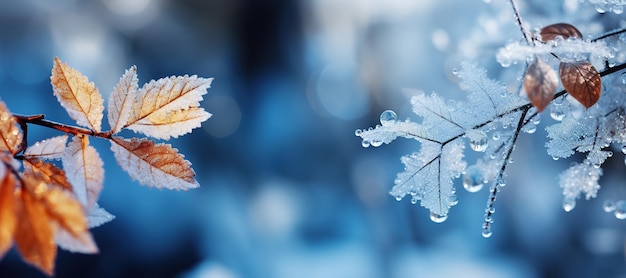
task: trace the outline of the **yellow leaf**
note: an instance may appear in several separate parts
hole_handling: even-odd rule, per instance
[[[77,198],[83,205],[88,212],[93,207],[103,186],[104,176],[104,172],[103,163],[98,153],[95,148],[89,145],[89,138],[85,136],[74,136],[71,141],[67,146],[62,161],[66,176],[69,181],[72,185],[74,193],[76,194]]]
[[[0,185],[0,259],[12,245],[15,234],[17,222],[17,215],[15,197],[15,178],[6,170],[2,172],[4,176]],[[0,167],[4,167],[3,163]]]
[[[9,152],[12,154],[16,154],[22,141],[22,133],[18,126],[15,118],[9,111],[4,103],[5,102],[0,101],[0,150]]]
[[[60,103],[66,110],[71,118],[75,120],[79,125],[90,128],[97,132],[101,132],[101,124],[104,108],[103,103],[103,99],[95,85],[91,82],[77,70],[68,66],[55,56],[51,79],[54,93]]]
[[[144,85],[137,93],[135,105],[125,127],[134,131],[142,133],[156,138],[167,139],[185,134],[189,132],[194,128],[199,127],[201,122],[209,118],[210,114],[198,108],[203,95],[207,93],[207,90],[212,82],[212,78],[200,78],[196,76],[184,76],[163,78],[156,81],[152,81]],[[165,124],[169,127],[157,131],[150,128],[153,126],[160,126]],[[171,119],[166,118],[174,115],[179,115]],[[191,113],[186,116],[180,116],[186,113]]]
[[[19,219],[15,236],[15,241],[18,249],[24,260],[40,269],[48,275],[52,275],[54,270],[54,262],[57,250],[54,238],[54,232],[53,228],[50,224],[50,220],[43,204],[39,202],[34,194],[30,189],[22,188],[22,190],[18,190],[16,194],[19,197],[18,214]],[[39,188],[36,184],[31,186]]]
[[[136,122],[135,124],[129,127],[129,129],[139,132],[151,137],[159,139],[169,139],[169,137],[177,137],[189,133],[195,128],[200,127],[202,122],[210,118],[211,114],[207,112],[202,108],[193,107],[189,109],[169,112],[160,111],[156,112],[145,118]]]
[[[195,178],[195,173],[191,167],[191,163],[183,158],[185,157],[178,153],[177,150],[166,144],[155,144],[152,140],[134,138],[130,140],[126,140],[120,137],[114,137],[111,141],[112,146],[111,148],[118,163],[133,179],[137,180],[142,184],[159,188],[186,190],[190,188],[195,188],[199,186]]]

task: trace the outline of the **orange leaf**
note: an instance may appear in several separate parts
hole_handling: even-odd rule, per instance
[[[183,158],[185,157],[178,153],[177,150],[166,144],[155,144],[152,140],[134,138],[130,140],[126,140],[120,137],[114,137],[111,141],[112,146],[111,148],[118,163],[132,178],[137,180],[142,184],[159,188],[178,189],[186,190],[190,188],[195,188],[199,186],[195,178],[195,173],[191,167],[191,163]]]
[[[12,244],[16,229],[17,223],[17,216],[15,196],[15,178],[6,170],[2,172],[4,176],[0,185],[0,259],[8,250]],[[3,163],[0,167],[4,167]]]
[[[72,191],[72,186],[67,179],[64,171],[52,164],[44,162],[38,159],[26,157],[24,167],[25,173],[33,172],[32,175],[36,175],[35,173],[39,174],[39,176],[46,184],[58,186],[68,191]]]
[[[44,204],[40,203],[30,190],[24,187],[15,194],[20,197],[18,214],[19,218],[15,238],[17,248],[26,262],[32,264],[47,274],[52,276],[54,269],[54,262],[57,250],[54,238],[54,231],[50,223]]]
[[[17,124],[16,120],[8,110],[4,102],[0,101],[0,150],[9,152],[12,154],[16,154],[22,141],[22,133]]]
[[[57,222],[60,226],[62,228],[67,231],[75,238],[80,238],[83,233],[88,233],[88,227],[86,218],[81,204],[65,191],[58,188],[49,188],[42,197],[42,202],[45,204],[46,210],[50,219]]]
[[[59,57],[55,57],[51,78],[54,93],[60,103],[66,110],[71,118],[75,120],[79,125],[90,128],[97,132],[101,132],[101,124],[104,108],[103,103],[103,99],[95,85],[91,82],[77,70],[60,61]]]
[[[545,27],[541,29],[540,33],[542,42],[546,42],[550,40],[554,40],[557,36],[561,36],[564,39],[570,38],[570,37],[582,39],[582,35],[578,29],[572,25],[565,23],[556,23],[558,24],[553,24]]]
[[[558,80],[555,71],[546,63],[536,58],[536,61],[529,66],[524,78],[524,86],[530,101],[536,107],[538,112],[542,112],[545,108],[552,100],[557,88]]]
[[[559,73],[562,84],[569,94],[577,100],[587,108],[591,107],[593,105],[599,100],[601,92],[601,77],[593,65],[585,61],[579,61],[577,62],[561,62],[559,68]]]

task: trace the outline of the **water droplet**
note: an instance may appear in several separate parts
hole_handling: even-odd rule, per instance
[[[555,156],[552,156],[552,159],[556,161],[559,160],[559,157]]]
[[[500,177],[501,178],[498,178],[497,182],[497,186],[500,187],[504,187],[506,186],[506,182],[504,178]]]
[[[616,209],[616,205],[615,204],[612,200],[608,199],[603,202],[603,206],[602,206],[604,211],[608,213],[612,212]]]
[[[494,132],[492,135],[492,139],[495,141],[499,140],[501,137],[500,133],[498,132]]]
[[[382,145],[383,143],[383,141],[379,140],[373,140],[369,143],[371,143],[371,146],[376,147],[378,147]]]
[[[622,150],[621,148],[622,153],[626,155],[626,145],[622,146]]]
[[[614,214],[616,218],[622,220],[626,219],[626,200],[621,200],[615,203],[615,209]]]
[[[454,206],[458,204],[458,198],[454,195],[449,198],[449,202],[450,206]]]
[[[401,201],[403,197],[403,196],[398,195],[395,197],[396,201]]]
[[[362,147],[367,148],[370,146],[370,142],[369,141],[364,139],[363,141],[362,139]]]
[[[431,221],[435,222],[436,223],[441,223],[447,220],[448,215],[443,215],[443,216],[436,214],[432,212],[431,211],[430,216]]]
[[[411,199],[411,204],[415,204],[413,205],[417,204],[418,200],[414,195]]]
[[[575,208],[576,204],[576,203],[575,199],[565,198],[563,201],[563,208],[566,212],[570,212],[571,211]]]
[[[537,128],[537,126],[533,124],[529,124],[524,127],[523,131],[528,134],[532,134],[536,132]]]
[[[550,106],[550,114],[551,118],[557,121],[562,121],[565,115],[565,112],[563,106],[562,108],[562,104],[560,105],[555,104]]]
[[[613,13],[618,14],[618,15],[623,13],[624,11],[624,7],[619,4],[617,4],[613,6],[612,11]]]
[[[453,68],[452,70],[452,74],[457,75],[459,74],[459,70],[457,68]]]
[[[488,223],[483,223],[482,230],[482,235],[484,238],[488,238],[492,236],[491,225]]]
[[[360,129],[356,129],[354,133],[356,137],[357,136],[361,136],[363,131]]]
[[[488,140],[487,136],[485,132],[478,130],[472,137],[469,142],[470,146],[474,151],[481,152],[485,152],[488,146]]]
[[[382,125],[383,126],[389,126],[395,124],[397,120],[397,115],[394,111],[390,110],[385,110],[387,111],[382,112],[380,116],[380,122]]]
[[[602,13],[601,14],[606,12],[606,8],[602,5],[596,5],[595,8],[598,13]]]
[[[484,184],[484,178],[481,172],[477,169],[473,167],[469,167],[466,171],[466,172],[463,176],[463,185],[464,187],[467,191],[472,193],[480,191],[483,188]]]
[[[620,79],[620,80],[622,84],[626,84],[626,71],[622,73],[621,72]]]

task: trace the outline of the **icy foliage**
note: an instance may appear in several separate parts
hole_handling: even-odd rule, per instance
[[[504,67],[508,67],[514,64],[522,63],[534,59],[535,56],[541,56],[555,54],[562,58],[567,59],[576,60],[585,59],[590,56],[593,57],[601,57],[612,58],[616,54],[602,41],[595,42],[572,38],[568,39],[557,38],[549,43],[542,43],[538,42],[534,45],[529,45],[524,42],[513,42],[500,49],[496,55],[497,61]]]
[[[428,94],[418,90],[410,91],[412,108],[419,119],[400,121],[392,110],[381,113],[381,124],[364,130],[356,130],[355,135],[361,137],[363,147],[386,145],[399,137],[413,139],[421,143],[421,150],[401,158],[405,170],[398,174],[390,194],[400,200],[408,194],[414,204],[419,201],[422,206],[430,210],[431,220],[438,223],[446,220],[449,209],[458,203],[453,185],[454,179],[462,176],[463,187],[470,192],[477,192],[489,184],[489,193],[483,226],[483,237],[490,237],[496,196],[506,184],[506,167],[512,162],[511,157],[520,133],[534,134],[541,119],[539,111],[548,108],[550,117],[557,122],[548,127],[547,154],[556,160],[569,157],[577,152],[587,154],[583,162],[574,164],[559,176],[559,184],[563,189],[564,198],[563,206],[566,211],[573,209],[577,199],[583,194],[586,199],[595,198],[600,187],[599,180],[602,175],[602,164],[613,155],[610,145],[619,145],[626,156],[626,65],[623,50],[626,45],[626,29],[613,30],[592,39],[582,39],[582,33],[570,23],[557,23],[544,27],[540,33],[529,36],[515,9],[519,25],[527,41],[510,43],[500,49],[496,55],[497,61],[505,68],[513,64],[522,64],[527,71],[531,62],[539,59],[544,67],[539,75],[531,73],[536,88],[550,87],[549,94],[536,106],[522,95],[537,96],[523,91],[531,90],[525,82],[523,88],[520,80],[528,80],[528,71],[506,87],[500,82],[488,78],[485,70],[469,62],[462,62],[460,70],[453,71],[460,79],[460,87],[468,92],[466,101],[446,101],[436,93]],[[464,160],[464,140],[468,141],[469,149],[483,155],[472,164]],[[591,1],[592,4],[610,6],[611,12],[620,13],[625,1]],[[554,78],[545,78],[544,71],[556,75],[557,64],[559,82]],[[626,218],[626,210],[615,214],[618,219]],[[518,87],[517,91],[512,92],[506,89]]]
[[[589,2],[595,5],[596,9],[596,11],[600,13],[611,12],[617,14],[622,14],[624,11],[624,7],[622,6],[626,5],[626,0],[589,0]]]
[[[563,200],[563,208],[567,211],[571,211],[575,206],[577,197],[578,198],[582,192],[586,199],[595,198],[600,186],[597,182],[602,174],[602,169],[592,165],[588,162],[583,162],[585,163],[573,165],[559,176],[559,183],[563,190],[564,199]]]
[[[399,200],[409,194],[413,203],[420,201],[421,205],[430,210],[432,221],[442,222],[448,214],[449,209],[457,203],[453,181],[464,173],[464,180],[470,180],[468,185],[464,185],[467,190],[473,192],[479,191],[483,184],[494,180],[505,159],[510,155],[507,151],[512,144],[515,133],[504,129],[493,132],[490,137],[488,133],[498,128],[496,123],[500,122],[503,127],[511,125],[515,122],[522,122],[523,127],[537,124],[522,111],[525,106],[528,111],[528,101],[516,94],[508,92],[501,83],[488,78],[485,70],[469,63],[463,63],[460,70],[456,73],[461,80],[461,86],[468,91],[467,102],[447,102],[437,94],[428,95],[419,91],[413,91],[417,94],[411,100],[413,111],[421,119],[420,123],[409,121],[397,121],[397,115],[391,111],[386,111],[381,114],[381,124],[365,130],[356,130],[354,134],[362,138],[364,147],[372,146],[377,147],[384,143],[388,144],[399,137],[414,139],[421,143],[421,151],[401,158],[406,169],[399,174],[390,193]],[[466,138],[472,150],[484,153],[484,160],[479,160],[466,171],[467,164],[463,159],[464,144],[462,138]]]

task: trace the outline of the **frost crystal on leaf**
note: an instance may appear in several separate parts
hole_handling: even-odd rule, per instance
[[[559,177],[559,185],[563,188],[564,202],[564,208],[569,211],[575,205],[575,201],[581,194],[585,194],[585,199],[595,198],[600,186],[597,182],[602,174],[602,169],[594,166],[587,162],[580,164],[576,164],[564,172]]]
[[[512,145],[511,134],[502,132],[497,139],[491,139],[487,133],[495,128],[494,122],[499,121],[506,124],[519,118],[520,112],[519,108],[529,103],[517,94],[509,93],[502,84],[488,78],[485,70],[469,63],[463,63],[458,75],[461,79],[461,86],[468,91],[467,101],[456,105],[449,104],[442,98],[435,94],[427,95],[420,91],[412,91],[417,94],[411,98],[414,113],[421,118],[421,122],[401,121],[387,121],[389,111],[381,114],[381,124],[373,128],[355,131],[355,135],[362,138],[364,147],[386,145],[399,137],[413,139],[421,143],[421,151],[401,158],[402,162],[405,166],[405,170],[399,174],[390,193],[399,200],[409,193],[414,204],[419,201],[422,206],[430,210],[433,221],[440,222],[448,213],[449,209],[457,203],[453,181],[465,171],[467,164],[463,159],[464,143],[462,138],[467,137],[471,149],[485,153],[487,163],[481,163],[471,169],[485,172],[480,182],[491,180],[497,175],[495,170],[484,169],[495,164],[491,159],[497,157],[504,157],[504,147]],[[490,140],[496,143],[489,144]]]
[[[530,59],[532,59],[536,56],[551,55],[552,52],[562,58],[574,60],[584,59],[588,56],[597,57],[605,57],[609,58],[614,56],[614,54],[604,41],[592,42],[578,39],[556,40],[553,41],[553,43],[529,45],[524,42],[513,42],[500,49],[496,55],[497,61],[504,67],[508,67],[513,64],[524,63]]]
[[[402,157],[402,161],[405,166],[405,170],[398,174],[395,184],[390,193],[397,198],[402,198],[407,194],[412,195],[412,202],[415,203],[420,200],[422,206],[430,210],[432,214],[440,216],[447,216],[450,207],[456,204],[455,190],[453,187],[453,179],[459,176],[466,166],[466,163],[462,160],[463,156],[463,145],[461,140],[456,140],[443,146],[440,144],[429,142],[422,143],[421,153]]]

